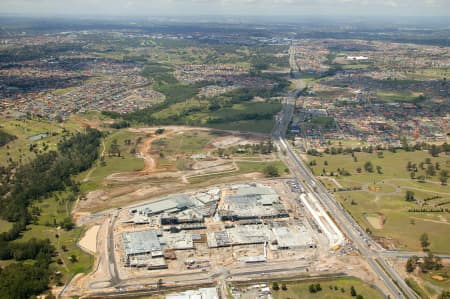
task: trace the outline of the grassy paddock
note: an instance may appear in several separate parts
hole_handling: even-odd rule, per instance
[[[374,236],[386,238],[399,249],[410,250],[420,250],[419,236],[423,233],[428,233],[431,243],[431,250],[442,253],[450,253],[450,242],[448,238],[442,238],[448,233],[450,216],[447,212],[424,212],[416,213],[408,212],[409,209],[420,209],[424,202],[424,208],[441,208],[449,207],[450,197],[450,186],[442,186],[439,182],[439,175],[429,177],[424,184],[410,178],[410,173],[406,168],[408,161],[416,164],[419,169],[415,176],[425,175],[425,170],[420,169],[419,164],[429,158],[434,166],[438,162],[441,169],[450,170],[450,157],[443,154],[438,157],[433,157],[424,151],[409,152],[399,151],[395,154],[384,150],[383,154],[384,158],[379,158],[377,153],[355,153],[358,162],[355,162],[351,155],[324,155],[320,157],[308,156],[309,161],[315,160],[317,165],[311,167],[315,175],[321,175],[324,168],[328,175],[332,172],[337,173],[338,168],[347,170],[352,176],[333,176],[343,187],[359,187],[364,189],[360,191],[342,192],[335,192],[336,197],[358,222],[363,227],[371,230]],[[367,219],[367,215],[380,215],[380,219],[384,219],[382,226],[371,224]],[[413,191],[417,202],[406,202],[405,195],[407,190]],[[364,170],[364,165],[369,160],[374,166],[374,172],[370,173]],[[379,164],[382,168],[382,174],[378,174],[376,168]],[[333,184],[326,183],[331,190],[337,189]],[[358,167],[362,169],[361,173],[356,172]],[[377,190],[371,188],[377,186]],[[433,199],[436,195],[439,198]]]
[[[355,278],[337,278],[339,279],[311,281],[294,283],[287,283],[287,290],[272,291],[275,299],[308,299],[316,298],[325,299],[356,298],[351,296],[350,291],[351,286],[354,286],[357,293],[368,299],[380,299],[385,297],[378,291],[360,280]],[[312,284],[317,284],[319,283],[322,289],[321,291],[314,293],[309,293],[309,286]],[[343,293],[341,289],[345,291]],[[334,288],[337,287],[337,290]]]

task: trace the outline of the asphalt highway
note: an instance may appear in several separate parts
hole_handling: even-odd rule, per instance
[[[359,226],[356,222],[342,207],[336,200],[316,178],[305,164],[298,156],[285,138],[285,133],[292,118],[296,98],[295,97],[296,92],[294,91],[289,96],[283,106],[283,110],[278,118],[276,126],[272,132],[272,137],[274,142],[282,152],[281,157],[284,161],[305,191],[314,194],[319,200],[322,205],[330,214],[343,232],[353,243],[374,271],[384,283],[386,287],[390,292],[391,297],[402,299],[405,298],[418,298],[418,295],[410,289],[403,279],[388,262],[383,254],[381,254],[378,246]],[[294,78],[296,70],[295,67],[291,67]],[[292,57],[295,53],[291,48],[290,53]],[[295,59],[291,57],[290,61],[295,63]]]

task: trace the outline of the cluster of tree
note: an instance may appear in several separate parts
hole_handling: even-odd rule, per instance
[[[16,139],[17,137],[13,135],[11,135],[0,129],[0,147],[5,145],[10,142]]]
[[[280,290],[280,287],[278,282],[273,282],[272,287],[273,290],[276,291]],[[284,291],[288,290],[287,289],[287,287],[286,283],[282,283],[281,285],[281,289]]]
[[[44,240],[37,240],[33,238],[25,242],[10,242],[0,241],[0,259],[14,259],[19,262],[13,263],[4,268],[0,268],[0,298],[20,298],[27,299],[32,296],[39,295],[48,288],[50,276],[49,265],[55,253],[55,249],[48,239]],[[22,263],[26,260],[34,260],[34,263]]]
[[[414,192],[410,190],[407,190],[406,193],[405,197],[406,201],[411,202],[415,201],[415,199]]]
[[[130,122],[123,120],[121,121],[115,122],[110,125],[110,127],[114,129],[118,129],[127,128],[131,126]]]
[[[225,156],[230,154],[230,151],[232,154],[239,153],[246,153],[251,155],[256,154],[261,154],[265,155],[270,154],[277,151],[277,149],[274,145],[272,141],[269,140],[268,142],[262,142],[258,144],[247,144],[237,147],[232,147],[229,152],[227,149],[220,148],[216,151],[219,156]]]
[[[373,164],[369,161],[365,163],[364,166],[365,171],[370,172],[368,173],[372,173],[374,170]]]
[[[7,242],[3,240],[0,240],[0,260],[14,259],[17,261],[31,260],[35,260],[50,261],[55,252],[55,249],[48,239],[40,240],[33,238],[25,242]]]
[[[153,114],[168,108],[172,105],[178,103],[183,102],[197,95],[202,87],[209,83],[204,82],[200,82],[190,85],[176,83],[156,82],[153,88],[157,91],[165,95],[166,98],[164,102],[152,106],[147,108],[132,112],[133,113],[120,114],[116,112],[104,111],[102,113],[107,116],[116,119],[122,118],[122,120],[130,122],[142,123],[152,125],[159,124],[170,124],[171,120],[166,123],[154,117]]]
[[[435,256],[432,252],[428,252],[427,256],[426,256],[421,259],[419,257],[415,256],[408,258],[406,265],[406,269],[408,273],[412,273],[418,266],[422,273],[426,273],[430,271],[436,270],[440,270],[443,267],[441,259],[439,256]]]
[[[108,151],[109,156],[115,156],[119,157],[121,156],[121,152],[120,147],[117,141],[117,139],[113,139],[109,148]]]
[[[251,64],[253,69],[258,71],[262,70],[266,70],[270,68],[272,66],[286,68],[290,67],[289,66],[289,60],[285,57],[277,57],[273,55],[256,55],[251,58],[250,61]]]
[[[263,174],[267,177],[279,177],[280,175],[278,168],[273,165],[266,165],[263,170]]]
[[[439,296],[438,295],[438,299],[450,299],[450,291],[446,290],[443,290]]]
[[[446,142],[441,145],[430,144],[424,143],[417,143],[413,145],[408,144],[406,138],[402,138],[401,142],[402,146],[401,148],[408,152],[424,150],[428,150],[429,154],[434,157],[438,157],[440,153],[450,153],[450,144],[446,143]]]
[[[420,181],[425,181],[425,179],[431,177],[435,176],[439,170],[439,179],[442,185],[446,185],[448,180],[449,174],[448,170],[442,170],[439,161],[433,164],[430,158],[426,158],[425,161],[419,163],[419,167],[418,167],[416,163],[412,163],[411,161],[408,161],[406,168],[410,173],[411,179],[416,179]],[[425,172],[426,177],[425,175],[416,176],[417,171],[418,173],[419,168]]]
[[[380,151],[387,150],[394,153],[399,149],[403,149],[406,151],[413,151],[428,150],[433,157],[437,157],[441,153],[450,153],[450,145],[446,143],[439,145],[432,145],[425,143],[417,143],[413,146],[409,145],[403,138],[402,146],[398,148],[390,147],[385,147],[381,145],[372,146],[358,147],[334,147],[325,148],[324,153],[333,155],[340,154],[348,154],[360,152],[371,153],[378,151],[379,158],[382,158],[382,155]]]
[[[308,290],[309,288],[309,292],[312,293],[316,293],[322,291],[321,285],[318,283],[316,284],[310,284]]]
[[[351,173],[343,168],[338,168],[336,171],[336,173],[333,171],[332,170],[329,174],[329,176],[341,175],[339,176],[351,176]],[[327,175],[327,172],[325,168],[323,168],[322,171],[322,175]]]
[[[151,125],[185,124],[188,120],[192,119],[192,115],[199,113],[210,113],[221,109],[230,108],[235,104],[249,102],[255,97],[269,98],[278,95],[286,90],[290,82],[276,75],[267,74],[253,71],[251,75],[258,76],[276,82],[272,88],[242,88],[234,90],[213,98],[209,99],[207,104],[203,104],[206,100],[198,95],[200,88],[214,83],[205,81],[196,83],[189,85],[184,84],[158,81],[152,86],[155,90],[164,94],[166,98],[164,102],[152,106],[135,112],[125,114],[121,114],[113,112],[103,112],[103,114],[116,119],[121,118],[126,121],[130,122],[143,123]],[[239,115],[233,114],[220,114],[206,120],[209,124],[222,123],[241,120],[266,119],[271,119],[274,113],[270,111],[263,112],[245,111]],[[179,113],[170,115],[163,118],[159,117],[155,117],[155,114],[168,108],[174,104],[188,101],[190,99],[199,100],[199,105],[188,105]]]
[[[25,229],[27,224],[31,219],[28,207],[32,201],[47,195],[55,191],[71,188],[75,193],[78,189],[78,185],[71,180],[71,176],[88,169],[98,157],[98,148],[102,133],[94,129],[87,129],[85,133],[78,133],[69,138],[63,139],[58,145],[58,152],[54,151],[37,155],[34,160],[26,164],[0,168],[0,216],[8,221],[15,222],[10,230],[0,235],[0,238],[7,241],[15,239],[19,236],[21,231]]]
[[[446,208],[411,208],[413,209],[408,209],[408,212],[413,213],[449,213],[450,211],[450,209]]]
[[[28,299],[43,293],[48,287],[50,275],[50,272],[47,265],[39,263],[31,264],[17,263],[13,263],[4,268],[0,269],[0,298],[11,299]]]
[[[313,156],[319,156],[321,157],[322,155],[323,154],[315,149],[311,149],[307,151],[307,154]]]
[[[177,82],[176,78],[172,75],[173,70],[174,71],[173,67],[172,67],[168,65],[155,62],[150,62],[152,63],[147,63],[141,73],[142,76],[155,81],[170,83],[172,84]]]
[[[440,153],[444,153],[448,154],[450,151],[450,145],[446,143],[443,144],[439,146],[439,145],[432,144],[434,145],[429,146],[429,153],[434,157],[440,156],[439,155]]]

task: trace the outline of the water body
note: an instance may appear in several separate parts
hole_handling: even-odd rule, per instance
[[[41,140],[42,139],[48,137],[48,133],[39,133],[41,134],[34,135],[28,138],[28,140],[33,141]]]

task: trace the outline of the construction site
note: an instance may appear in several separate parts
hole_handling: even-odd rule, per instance
[[[88,230],[80,245],[97,253],[93,271],[86,275],[80,274],[74,277],[71,282],[63,291],[65,297],[84,295],[101,296],[114,293],[156,292],[163,286],[167,289],[183,290],[187,287],[218,287],[221,293],[225,292],[225,282],[241,282],[270,277],[336,273],[343,272],[375,282],[376,278],[361,258],[354,254],[354,248],[324,210],[315,196],[304,191],[295,180],[284,178],[217,185],[207,188],[150,199],[139,204],[98,213],[91,218],[94,229]],[[95,233],[97,246],[87,246]]]
[[[336,234],[321,214],[315,217],[307,210],[317,208],[307,201],[308,208],[285,180],[260,182],[227,185],[195,192],[172,195],[147,203],[121,210],[117,216],[114,232],[114,241],[120,277],[125,279],[151,273],[177,273],[188,272],[196,269],[205,272],[212,271],[216,268],[238,263],[260,263],[291,258],[313,258],[319,249],[330,250],[330,242],[336,242]]]

